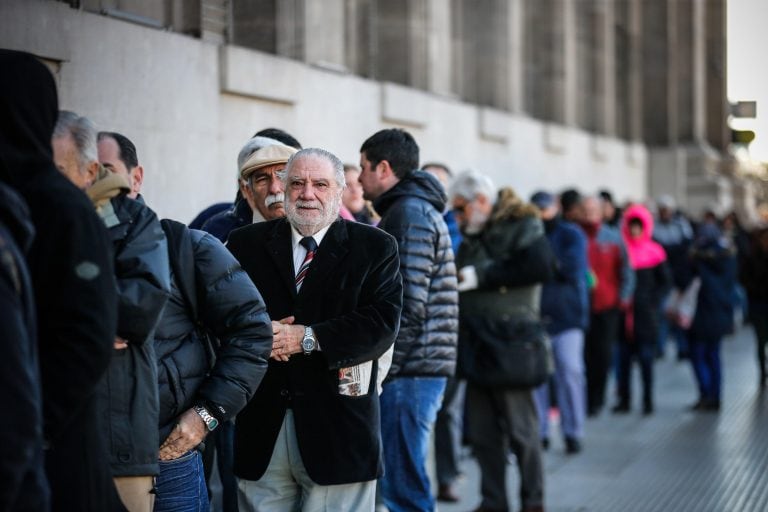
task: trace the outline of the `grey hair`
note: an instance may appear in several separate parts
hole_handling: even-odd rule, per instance
[[[319,148],[304,148],[292,155],[288,161],[284,170],[277,173],[280,179],[285,183],[290,170],[294,162],[303,158],[314,157],[324,159],[331,163],[334,169],[335,178],[340,188],[344,189],[346,185],[344,165],[340,159],[329,151]]]
[[[70,111],[62,110],[59,114],[56,125],[54,129],[53,138],[71,136],[74,142],[77,152],[80,165],[81,171],[93,161],[98,161],[97,150],[97,133],[94,123],[87,118]]]
[[[253,153],[265,147],[274,145],[285,146],[286,145],[272,138],[260,136],[255,136],[247,141],[240,151],[237,158],[238,172],[238,177],[243,165]]]
[[[474,199],[477,194],[482,195],[489,199],[492,204],[495,204],[497,197],[497,188],[488,176],[472,170],[462,172],[456,176],[451,184],[449,191],[449,195],[452,201],[458,196],[470,201]]]

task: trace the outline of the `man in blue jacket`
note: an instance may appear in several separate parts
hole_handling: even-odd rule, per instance
[[[587,258],[587,238],[577,225],[557,217],[558,208],[554,195],[541,191],[534,194],[530,201],[540,209],[547,238],[557,261],[557,267],[554,278],[543,285],[541,301],[542,319],[551,338],[555,365],[554,381],[563,434],[567,453],[578,453],[581,449],[586,408],[585,400],[584,333],[588,323]],[[549,446],[549,385],[546,383],[536,389],[535,396],[539,415],[542,444],[545,449]]]

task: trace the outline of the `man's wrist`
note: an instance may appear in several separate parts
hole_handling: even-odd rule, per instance
[[[202,405],[196,405],[192,408],[202,420],[205,424],[209,432],[213,430],[219,426],[219,421],[211,412],[208,408]]]

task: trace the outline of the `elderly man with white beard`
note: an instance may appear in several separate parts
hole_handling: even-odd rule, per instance
[[[227,245],[262,293],[272,320],[274,338],[269,368],[260,388],[237,418],[235,430],[235,473],[239,480],[239,507],[242,512],[311,510],[316,511],[372,511],[375,505],[376,480],[382,473],[379,397],[376,391],[379,358],[393,345],[399,326],[403,291],[396,240],[377,228],[338,218],[345,181],[340,159],[323,149],[307,148],[290,157],[284,175],[286,218],[248,225],[232,232]]]

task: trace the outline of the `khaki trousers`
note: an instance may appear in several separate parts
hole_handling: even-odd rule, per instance
[[[324,486],[316,484],[310,479],[302,462],[297,443],[292,411],[289,409],[286,413],[267,471],[258,481],[238,479],[238,503],[240,512],[373,512],[375,507],[376,480],[348,484]]]
[[[115,477],[114,482],[121,500],[129,512],[152,512],[154,504],[155,495],[151,492],[154,486],[154,477],[150,476],[138,476],[134,477]]]

